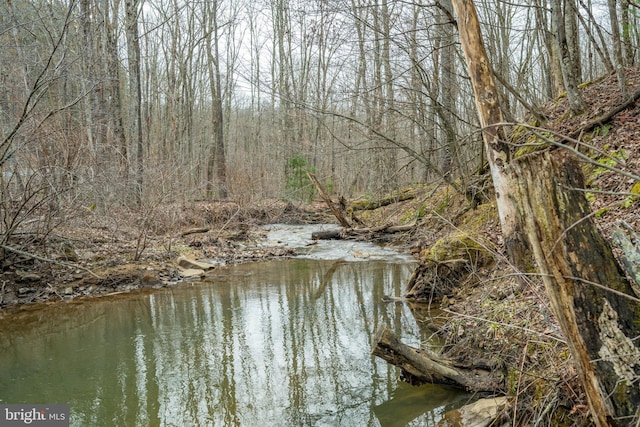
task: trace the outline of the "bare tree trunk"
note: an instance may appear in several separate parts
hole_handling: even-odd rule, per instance
[[[411,89],[409,93],[410,104],[412,109],[410,115],[412,119],[411,137],[415,140],[420,142],[422,155],[428,155],[423,147],[430,146],[429,139],[435,136],[425,131],[428,122],[426,117],[427,111],[427,107],[426,98],[422,92],[423,87],[423,83],[421,62],[419,58],[419,48],[421,43],[418,39],[418,26],[420,18],[421,7],[415,3],[412,11],[411,26],[408,51],[411,62],[411,76],[410,85]],[[414,167],[412,169],[412,179],[422,179],[426,178],[425,172]]]
[[[553,36],[552,32],[554,29],[552,26],[552,31],[549,31],[549,23],[547,22],[547,18],[544,12],[544,8],[547,2],[543,0],[542,4],[537,5],[536,10],[536,25],[541,33],[541,36],[548,55],[548,72],[546,75],[550,82],[547,94],[549,98],[555,98],[562,92],[564,88],[561,68],[557,45],[553,40]]]
[[[640,306],[629,284],[621,273],[608,246],[590,219],[588,205],[582,193],[571,190],[584,188],[579,167],[564,153],[539,152],[510,163],[501,142],[499,130],[495,130],[500,118],[496,92],[489,69],[474,5],[471,0],[454,0],[454,8],[459,19],[460,37],[473,85],[495,187],[505,241],[517,259],[527,259],[531,250],[548,293],[552,307],[565,336],[586,392],[592,417],[598,427],[633,422],[640,403],[640,389],[636,384],[639,372],[640,348],[632,341],[640,335],[640,326],[637,321]],[[514,232],[522,234],[515,238],[511,237]]]
[[[582,61],[580,44],[580,35],[577,16],[578,12],[576,0],[562,0],[564,4],[563,7],[564,15],[563,13],[568,50],[571,61],[572,73],[575,77],[576,81],[578,84],[583,81],[582,70]]]
[[[628,95],[624,67],[624,61],[622,47],[622,43],[616,5],[616,0],[608,0],[608,4],[613,43],[615,62],[615,67],[618,84],[623,99],[627,99]]]
[[[96,155],[96,146],[101,142],[97,140],[98,134],[98,129],[100,105],[98,100],[97,73],[98,71],[96,62],[99,58],[94,49],[93,30],[93,22],[91,18],[95,13],[89,0],[80,0],[81,18],[84,46],[84,54],[82,55],[84,76],[83,77],[83,92],[90,94],[83,101],[85,106],[84,119],[85,123],[84,126],[87,138],[89,152],[92,157]]]
[[[379,6],[379,0],[373,0],[370,6],[372,17],[372,22],[368,25],[372,25],[373,33],[373,83],[372,90],[373,94],[371,114],[367,119],[370,124],[371,135],[370,136],[374,146],[380,147],[384,144],[379,136],[384,132],[384,122],[386,105],[383,64],[384,66],[384,50],[383,45],[385,37],[382,25],[383,16]],[[375,148],[371,150],[374,154],[369,171],[368,184],[368,191],[378,186],[380,179],[385,183],[386,167],[383,157],[386,150]]]
[[[457,100],[458,84],[455,66],[456,48],[454,34],[455,28],[451,18],[453,11],[451,0],[441,0],[436,19],[439,25],[438,30],[440,37],[440,80],[440,101],[437,110],[442,125],[444,136],[441,147],[440,166],[443,174],[450,180],[456,179],[452,173],[452,163],[456,154],[457,136],[455,118],[455,105]]]
[[[391,19],[388,0],[381,0],[382,59],[384,82],[384,89],[385,107],[382,112],[384,119],[385,132],[392,141],[397,138],[395,113],[396,109],[393,81],[393,74],[391,64],[391,25],[390,21]],[[384,168],[388,176],[393,176],[397,168],[397,155],[394,147],[383,154],[383,160]],[[390,188],[396,187],[392,181],[385,179],[384,186]]]
[[[142,95],[141,78],[140,49],[138,25],[138,17],[140,0],[125,0],[125,33],[127,41],[127,49],[129,65],[129,83],[131,103],[132,136],[132,140],[136,145],[136,182],[135,197],[138,205],[142,205],[144,177],[144,151],[142,129]]]
[[[624,54],[624,60],[625,66],[630,67],[634,65],[635,48],[632,43],[631,30],[633,25],[630,19],[630,0],[621,0],[620,4],[621,10],[621,16],[622,38]]]
[[[218,196],[222,199],[228,198],[228,191],[226,173],[226,163],[224,139],[224,120],[220,65],[219,40],[218,7],[218,0],[215,0],[206,4],[207,12],[207,30],[206,34],[207,46],[207,57],[211,102],[211,115],[213,131],[212,143],[209,156],[207,160],[207,197],[212,197],[213,193],[213,181],[214,175],[218,186]]]
[[[106,61],[107,67],[106,74],[107,78],[105,95],[108,99],[108,120],[113,133],[113,144],[118,152],[118,161],[120,162],[124,180],[128,180],[129,173],[128,150],[126,136],[124,131],[122,106],[120,90],[120,65],[118,53],[117,38],[117,32],[118,12],[120,4],[120,0],[115,0],[112,7],[110,0],[104,0],[103,7],[105,15],[104,21],[105,29]]]
[[[288,47],[291,42],[291,33],[290,8],[288,0],[272,0],[271,4],[274,22],[273,28],[274,48],[272,63],[274,68],[272,73],[273,83],[275,87],[272,92],[276,98],[272,98],[274,115],[278,123],[274,130],[279,133],[275,139],[279,139],[281,143],[280,149],[285,156],[290,154],[294,145],[292,95],[292,71],[290,61],[292,52]]]
[[[579,0],[581,5],[590,21],[588,21],[584,18],[581,13],[578,13],[578,17],[582,22],[586,32],[591,41],[594,48],[600,57],[608,73],[609,72],[613,72],[614,68],[607,45],[607,40],[604,35],[601,26],[598,24],[596,19],[593,15],[592,6],[591,4],[585,5],[584,0]],[[593,34],[593,29],[597,33],[600,43],[599,45]],[[593,64],[589,65],[593,67]]]
[[[574,34],[568,33],[565,22],[565,14],[569,12],[563,6],[564,0],[552,0],[552,20],[553,26],[556,30],[556,45],[560,54],[560,62],[564,85],[566,90],[572,114],[577,115],[586,110],[586,104],[579,92],[578,87],[579,81],[575,71],[577,67],[574,59],[571,54],[570,45],[574,45],[574,41],[567,38]]]
[[[458,17],[458,25],[460,37],[473,86],[475,101],[482,129],[486,153],[490,167],[498,204],[500,218],[507,248],[516,247],[525,244],[518,220],[518,211],[516,206],[512,203],[510,183],[504,170],[510,161],[511,156],[503,128],[493,125],[504,121],[499,103],[498,94],[486,51],[481,36],[481,31],[474,4],[469,0],[454,0],[453,5],[455,12]],[[518,252],[510,253],[516,265],[521,266],[529,264],[527,259],[517,259]]]
[[[369,8],[361,7],[355,0],[351,0],[351,13],[354,19],[354,24],[357,36],[358,55],[354,87],[354,98],[350,108],[350,113],[351,117],[356,117],[359,109],[363,109],[367,126],[371,126],[372,108],[372,91],[368,79],[370,73],[367,58],[367,51],[368,49],[366,45],[368,37],[369,19]],[[356,170],[352,178],[349,187],[361,188],[360,183],[368,178],[363,175],[368,171]],[[355,132],[350,121],[348,139],[358,140],[354,136]]]

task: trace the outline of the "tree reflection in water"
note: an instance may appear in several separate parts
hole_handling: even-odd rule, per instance
[[[390,326],[409,344],[418,345],[423,338],[411,312],[405,305],[381,303],[382,295],[401,295],[412,265],[377,262],[351,262],[287,259],[216,269],[206,282],[187,284],[161,291],[79,304],[57,305],[0,322],[3,351],[0,357],[0,398],[4,402],[71,403],[72,425],[147,425],[284,426],[337,425],[346,426],[405,425],[411,421],[428,426],[439,418],[439,407],[459,396],[444,389],[407,388],[398,384],[396,369],[370,355],[372,338],[380,322]]]

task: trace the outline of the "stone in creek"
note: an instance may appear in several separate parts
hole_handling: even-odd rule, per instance
[[[207,270],[215,268],[212,264],[190,259],[184,256],[182,256],[177,259],[177,264],[181,267],[186,270],[194,269],[206,271]]]
[[[509,404],[509,399],[506,397],[496,397],[498,398],[481,399],[471,404],[462,407],[458,409],[447,412],[442,420],[438,423],[438,427],[486,427],[493,424],[506,410]],[[496,425],[500,425],[498,422]]]
[[[205,271],[201,269],[195,269],[191,268],[193,269],[181,269],[180,271],[180,275],[184,278],[190,278],[201,277],[205,275]]]

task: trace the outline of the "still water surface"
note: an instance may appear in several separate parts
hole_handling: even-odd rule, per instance
[[[411,311],[405,305],[381,303],[382,295],[400,295],[413,266],[406,262],[385,262],[377,260],[347,262],[343,259],[315,259],[304,257],[217,268],[204,282],[180,285],[159,291],[82,302],[62,303],[26,311],[10,318],[0,319],[0,403],[70,403],[72,426],[426,426],[435,425],[443,413],[462,398],[456,391],[434,386],[413,387],[397,381],[397,369],[370,355],[372,338],[379,324],[389,325],[409,344],[416,345],[425,340]]]

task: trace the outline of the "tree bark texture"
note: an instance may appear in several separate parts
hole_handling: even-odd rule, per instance
[[[627,274],[635,283],[630,282],[635,291],[635,295],[640,297],[640,289],[637,287],[640,286],[640,235],[629,225],[625,222],[621,222],[613,232],[612,239],[621,250],[619,257],[622,266]]]
[[[103,7],[104,13],[106,68],[107,81],[105,83],[108,114],[108,123],[112,133],[112,144],[118,154],[117,157],[121,167],[122,176],[126,182],[129,178],[129,150],[123,123],[122,99],[120,85],[121,77],[121,73],[119,65],[117,33],[117,4],[112,6],[109,0],[104,0]]]
[[[583,178],[578,164],[565,152],[557,150],[529,155],[512,162],[509,169],[512,179],[513,196],[517,198],[524,231],[533,251],[538,270],[541,275],[555,315],[563,331],[585,388],[592,413],[598,425],[626,425],[635,415],[640,403],[640,387],[636,386],[640,375],[640,349],[634,339],[640,336],[640,304],[633,297],[633,290],[616,263],[611,250],[591,219],[589,206],[580,189],[584,188]]]
[[[547,1],[537,0],[534,3],[535,7],[536,25],[547,52],[548,60],[546,78],[548,79],[547,88],[547,96],[551,99],[556,98],[564,89],[557,45],[553,42],[553,28],[551,28],[546,14],[544,11],[543,2],[545,6]]]
[[[522,271],[531,271],[529,252],[511,248],[519,248],[526,247],[527,243],[520,229],[519,215],[515,200],[511,193],[511,185],[504,170],[511,158],[510,150],[503,127],[495,125],[504,122],[499,103],[498,93],[483,41],[477,13],[472,1],[468,0],[454,0],[453,5],[458,21],[459,34],[473,87],[475,100],[489,164],[497,201],[502,230],[505,237],[505,246],[510,257],[515,266]]]
[[[129,65],[129,86],[131,101],[131,106],[132,136],[131,141],[135,144],[136,150],[136,201],[138,205],[142,205],[143,198],[144,170],[144,150],[142,128],[142,97],[140,53],[140,46],[138,26],[139,0],[125,0],[125,29],[127,44],[127,50]]]
[[[622,48],[622,43],[619,22],[617,14],[616,0],[608,0],[607,4],[608,4],[609,11],[614,53],[616,74],[621,94],[624,100],[627,98],[627,88],[625,76],[625,66]]]
[[[224,201],[228,196],[228,191],[224,137],[224,127],[223,98],[221,80],[219,43],[218,0],[207,3],[207,33],[206,38],[209,49],[207,49],[207,66],[209,77],[209,88],[211,99],[211,122],[213,130],[211,145],[207,162],[207,196],[212,197],[214,193],[213,180],[217,181],[219,198]]]

